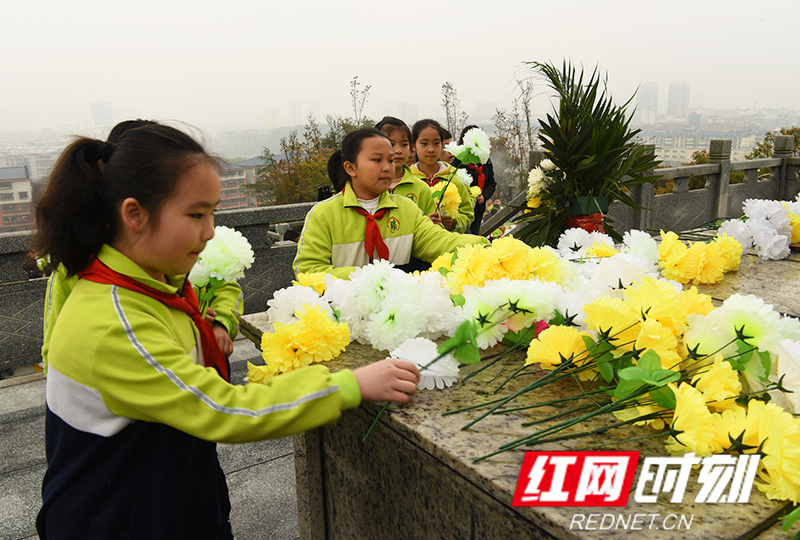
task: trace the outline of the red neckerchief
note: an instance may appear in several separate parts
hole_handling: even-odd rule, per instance
[[[384,209],[378,210],[375,214],[371,214],[360,206],[353,206],[352,209],[366,218],[365,241],[365,250],[371,263],[373,260],[373,254],[377,249],[379,259],[389,260],[389,250],[382,237],[377,221],[384,216],[388,209]],[[344,194],[346,187],[342,191]]]
[[[482,192],[484,187],[485,181],[485,175],[483,171],[483,165],[467,164],[467,167],[471,169],[476,170],[478,174],[477,183],[478,181],[478,186]]]
[[[439,173],[438,172],[433,175],[430,176],[426,175],[426,178],[421,179],[429,186],[434,186],[442,178],[435,175]]]
[[[223,379],[230,382],[228,361],[221,351],[214,335],[211,325],[203,317],[200,311],[197,297],[188,279],[184,286],[184,298],[178,295],[157,290],[110,268],[95,257],[84,270],[78,273],[79,278],[99,283],[115,285],[143,294],[159,301],[167,306],[181,311],[188,314],[197,328],[200,334],[204,362],[207,367],[214,367]]]

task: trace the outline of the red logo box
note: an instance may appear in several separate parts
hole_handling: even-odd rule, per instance
[[[574,451],[552,452],[528,451],[525,455],[518,480],[512,506],[625,506],[631,489],[640,452],[616,452]]]

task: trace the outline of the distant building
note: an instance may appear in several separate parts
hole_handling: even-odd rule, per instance
[[[0,168],[0,232],[5,233],[31,230],[34,228],[33,209],[32,184],[28,166],[21,167],[6,167]]]
[[[684,117],[688,115],[689,107],[690,89],[690,85],[688,81],[673,81],[670,85],[669,89],[667,115],[674,117]]]
[[[220,171],[221,189],[221,198],[219,206],[219,210],[229,210],[242,208],[257,207],[256,197],[247,193],[246,185],[255,183],[257,179],[257,172],[264,164],[263,158],[259,156],[234,164],[223,164]]]
[[[656,124],[658,105],[658,84],[655,82],[645,82],[639,88],[637,94],[637,106],[636,113],[640,124]]]

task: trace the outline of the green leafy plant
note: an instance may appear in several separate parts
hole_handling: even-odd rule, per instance
[[[636,185],[651,182],[660,177],[652,172],[660,162],[648,148],[635,140],[641,130],[629,127],[632,115],[627,112],[633,96],[621,106],[615,105],[597,68],[588,77],[566,60],[559,70],[555,65],[536,62],[529,63],[546,81],[559,100],[552,113],[540,120],[539,139],[555,169],[547,172],[546,186],[539,194],[540,204],[517,219],[525,227],[515,235],[530,245],[551,244],[562,231],[570,209],[570,203],[584,196],[604,213],[612,202],[618,201],[635,208],[640,208],[629,195],[629,188]],[[618,239],[619,234],[609,224],[607,233]]]

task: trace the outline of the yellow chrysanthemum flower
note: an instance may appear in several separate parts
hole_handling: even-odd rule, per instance
[[[439,185],[430,186],[431,191],[433,192],[434,200],[439,200],[440,196],[442,199],[439,208],[440,213],[445,216],[455,217],[458,213],[461,202],[461,197],[455,184],[453,182],[449,183],[444,191],[444,197],[441,193],[443,187]]]
[[[601,336],[609,336],[609,343],[629,352],[633,347],[639,334],[640,324],[637,314],[628,303],[620,299],[603,296],[597,300],[584,306],[585,318],[585,323],[589,329],[597,332]]]
[[[591,247],[587,249],[587,255],[590,257],[603,258],[610,257],[617,254],[618,252],[615,248],[604,243],[598,242],[594,242]]]
[[[296,334],[299,329],[299,322],[288,325],[277,322],[273,324],[274,332],[263,334],[261,344],[262,356],[266,364],[266,369],[273,375],[279,374],[309,365],[309,360],[296,341]]]
[[[756,427],[753,416],[748,414],[747,409],[739,405],[735,405],[712,416],[714,431],[713,444],[718,445],[723,452],[748,453],[753,453],[757,451],[760,444]]]
[[[552,370],[565,361],[574,360],[576,368],[592,360],[587,351],[582,336],[589,334],[580,331],[573,327],[555,325],[549,327],[539,334],[537,338],[531,341],[527,354],[525,365],[537,363],[545,370]],[[594,377],[594,369],[587,369],[578,373],[580,380],[588,380]]]
[[[725,273],[737,270],[740,264],[743,251],[742,246],[735,238],[724,233],[716,238],[715,237],[714,243],[718,245],[720,255],[725,261],[723,269]]]
[[[439,271],[442,267],[449,272],[452,268],[452,264],[453,252],[447,252],[437,257],[431,264],[431,271]]]
[[[677,234],[673,232],[665,233],[662,229],[660,232],[661,240],[658,247],[659,257],[659,266],[664,268],[667,260],[672,259],[684,252],[687,248],[680,240]]]
[[[763,470],[759,472],[759,479],[763,482],[756,482],[756,486],[770,499],[789,500],[796,503],[800,502],[800,420],[772,403],[766,404],[757,400],[751,400],[748,404],[748,416],[752,416],[758,432],[758,438],[763,442],[761,463]]]
[[[459,293],[463,292],[464,287],[469,286],[473,286],[478,287],[484,284],[488,270],[494,263],[492,252],[488,249],[484,249],[483,245],[477,244],[472,244],[458,249],[458,257],[452,267],[450,272],[447,277],[447,286],[452,290]]]
[[[700,368],[700,372],[695,375],[690,382],[702,393],[707,405],[710,410],[717,412],[736,406],[734,399],[741,393],[742,387],[738,373],[732,368],[730,363],[724,360],[721,354],[717,354],[713,359],[713,363],[710,367]]]
[[[792,235],[792,243],[800,242],[800,215],[796,214],[790,214],[789,216],[791,225],[793,230]]]
[[[302,273],[297,276],[297,280],[292,280],[292,285],[299,285],[313,288],[321,297],[326,289],[325,280],[326,272],[316,272],[314,273]]]
[[[338,323],[332,320],[328,314],[320,306],[316,305],[305,310],[299,317],[303,330],[297,333],[295,339],[302,349],[309,357],[309,363],[315,363],[328,361],[339,355],[349,343],[350,339],[349,326],[345,323]]]
[[[265,384],[272,378],[273,374],[272,370],[267,365],[255,365],[248,361],[247,363],[248,371],[247,376],[248,382]]]
[[[693,452],[701,456],[707,456],[718,452],[722,449],[713,441],[715,433],[712,414],[707,408],[702,394],[688,383],[681,383],[679,387],[672,383],[668,386],[673,390],[676,400],[676,405],[673,420],[671,426],[671,433],[666,442],[666,449],[674,455],[682,455],[688,452]]]
[[[533,271],[532,263],[533,259],[532,254],[532,248],[523,242],[511,237],[504,237],[494,241],[488,249],[496,262],[495,268],[490,270],[487,279],[500,279],[504,277],[514,280],[525,280],[529,278]]]
[[[693,280],[693,284],[713,284],[722,280],[725,269],[730,262],[726,256],[723,256],[723,248],[721,244],[717,242],[701,243],[702,251],[702,256],[698,265],[695,279]]]
[[[562,276],[562,266],[561,261],[558,256],[551,251],[546,249],[536,247],[530,249],[530,259],[531,277],[535,277],[545,281],[560,283]]]
[[[663,325],[655,319],[649,318],[644,321],[639,327],[639,334],[636,339],[635,348],[638,351],[652,350],[658,354],[661,360],[662,369],[675,370],[679,370],[681,359],[677,351],[678,345],[678,341],[672,329]]]
[[[672,410],[664,408],[654,404],[648,404],[646,405],[638,405],[611,412],[615,417],[623,421],[628,421],[651,414],[658,414],[658,416],[641,421],[632,424],[638,426],[648,425],[654,429],[659,431],[665,429],[672,422]]]
[[[540,207],[542,203],[542,200],[540,196],[536,195],[534,195],[529,198],[527,202],[527,207],[530,208],[535,209]]]
[[[656,319],[663,325],[671,328],[678,324],[684,324],[687,319],[687,314],[678,294],[670,283],[659,279],[643,276],[640,282],[635,282],[625,289],[624,294],[625,299],[641,320],[652,318]]]
[[[692,286],[687,290],[681,291],[679,296],[682,303],[687,314],[696,314],[705,315],[709,313],[715,308],[711,300],[711,296],[709,295],[699,293],[696,287]]]
[[[474,186],[470,186],[469,190],[473,198],[477,198],[482,192],[481,188],[479,186],[475,185]]]

